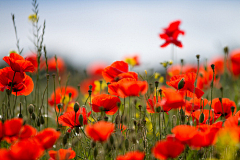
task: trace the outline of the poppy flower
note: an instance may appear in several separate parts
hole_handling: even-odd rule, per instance
[[[131,81],[127,82],[123,82],[119,83],[118,95],[123,98],[125,97],[132,96],[139,96],[140,94],[142,95],[146,93],[148,88],[148,83],[145,81]]]
[[[185,92],[186,91],[188,91],[192,93],[195,91],[195,96],[196,94],[197,98],[203,97],[201,96],[205,93],[203,91],[198,88],[194,86],[194,84],[196,77],[196,73],[191,72],[186,74],[173,76],[170,80],[171,81],[166,83],[170,86],[171,86],[177,90]]]
[[[36,69],[34,69],[34,65],[29,61],[24,59],[23,57],[16,53],[10,53],[10,55],[9,56],[5,56],[3,59],[11,68],[14,72],[20,72],[20,74],[23,78],[24,76],[23,72],[32,72]]]
[[[6,89],[11,90],[11,84],[12,86],[12,94],[16,95],[23,95],[27,96],[28,95],[33,91],[34,85],[33,81],[32,81],[31,77],[30,77],[24,73],[22,74],[25,76],[21,76],[19,72],[15,72],[10,68],[10,67],[6,67],[2,69],[0,69],[0,89],[2,92]],[[14,74],[14,72],[15,73],[15,77]],[[13,78],[14,76],[14,80]]]
[[[196,111],[197,110],[202,109],[204,108],[207,103],[208,105],[208,100],[204,98],[205,99],[197,99],[197,97],[193,99],[190,99],[192,100],[186,102],[185,109],[185,114],[189,116],[191,113]]]
[[[192,113],[192,116],[193,122],[195,118],[196,120],[197,125],[199,124],[200,116],[203,112],[204,116],[204,119],[202,123],[200,124],[206,124],[206,122],[209,118],[209,110],[205,109],[201,110],[198,110]],[[213,120],[214,117],[214,122],[222,115],[220,114],[216,114],[211,111],[210,112],[210,124],[212,124]]]
[[[101,112],[101,108],[107,115],[112,115],[116,113],[118,109],[118,108],[117,104],[121,102],[119,98],[117,97],[115,97],[111,95],[105,94],[100,94],[102,95],[95,96],[92,100],[92,108],[94,112]]]
[[[87,70],[88,75],[93,76],[91,77],[102,78],[102,71],[108,66],[103,62],[95,62],[93,63],[92,63],[89,65],[88,66],[86,70]]]
[[[240,64],[239,66],[240,62],[240,49],[239,49],[232,51],[230,54],[230,63],[229,67],[231,72],[232,72],[234,76],[239,76],[240,74]]]
[[[58,139],[59,138],[61,133],[52,128],[47,128],[38,133],[35,137],[43,147],[44,149],[48,149],[52,147]]]
[[[29,61],[33,64],[35,71],[33,72],[36,72],[38,68],[38,57],[36,53],[32,53],[28,54],[25,58],[25,60]],[[39,67],[40,65],[40,70],[44,68],[46,65],[41,56],[40,58],[40,62]]]
[[[96,123],[92,125],[90,125],[90,124],[86,126],[85,131],[88,137],[95,141],[105,142],[110,136],[112,132],[113,132],[115,128],[114,124],[109,122],[104,121],[100,121]]]
[[[51,71],[56,71],[56,69],[57,67],[60,73],[64,71],[65,69],[65,64],[63,59],[59,57],[57,57],[57,65],[56,62],[55,57],[53,57],[49,59],[47,63],[48,63],[48,70]]]
[[[1,159],[8,160],[12,160],[10,156],[9,151],[8,149],[0,149],[0,155]]]
[[[180,108],[180,107],[185,105],[185,103],[182,95],[178,92],[168,88],[163,88],[163,93],[165,97],[162,98],[162,101],[158,102],[159,104],[165,108],[169,108],[173,109],[173,108],[175,109]]]
[[[72,128],[73,129],[75,127],[80,127],[81,125],[79,121],[79,119],[80,113],[83,117],[83,124],[86,125],[87,123],[87,118],[90,116],[91,112],[87,113],[86,109],[84,108],[79,108],[79,109],[75,114],[75,111],[73,111],[67,112],[62,115],[58,118],[59,123],[64,126],[68,126]],[[76,119],[74,118],[76,117]],[[75,115],[76,113],[76,116]]]
[[[152,152],[155,158],[160,159],[176,158],[177,157],[184,151],[185,147],[184,145],[177,141],[169,140],[164,140],[157,142],[153,148],[152,147]]]
[[[178,40],[177,39],[179,35],[180,34],[184,35],[185,33],[185,32],[179,29],[179,26],[181,22],[180,20],[176,20],[178,21],[174,21],[170,23],[168,27],[163,29],[163,32],[165,33],[159,34],[159,36],[160,38],[165,40],[165,43],[161,45],[162,48],[167,46],[171,43],[181,48],[182,47],[182,43]]]
[[[112,95],[114,95],[119,96],[118,92],[119,86],[122,82],[123,83],[131,81],[136,81],[136,79],[130,78],[124,78],[122,79],[117,82],[110,82],[112,83],[108,85],[108,92]]]
[[[117,156],[116,160],[143,160],[145,156],[145,153],[138,151],[132,151],[125,154],[126,155]]]
[[[225,117],[226,119],[228,118],[236,113],[236,106],[235,102],[230,100],[231,99],[226,98],[222,98],[222,104],[219,100],[219,98],[216,98],[212,100],[212,107],[214,109],[214,113],[216,114],[220,114],[220,115]],[[232,113],[231,109],[232,107],[234,108],[234,112]],[[209,106],[211,103],[211,102],[209,102]]]
[[[240,118],[237,116],[232,116],[234,117],[230,117],[227,119],[226,120],[224,123],[224,127],[227,128],[236,128],[240,126],[238,125]]]
[[[29,125],[24,125],[21,129],[19,134],[19,138],[22,139],[29,138],[35,136],[37,134],[37,130],[33,127]]]
[[[179,141],[184,144],[185,144],[196,134],[197,130],[195,127],[187,125],[179,125],[175,127],[174,127],[171,132],[174,134],[174,138],[178,141]]]
[[[166,106],[168,105],[165,105],[161,106],[159,102],[158,104],[156,101],[156,97],[155,95],[152,99],[148,99],[148,100],[146,104],[147,105],[146,108],[149,113],[156,113],[161,111],[162,112],[166,112],[168,115],[168,111],[169,111],[173,108]],[[160,97],[158,97],[158,102],[162,101],[161,100]]]
[[[124,61],[133,67],[135,66],[139,66],[140,64],[139,60],[139,56],[137,55],[130,57],[126,57],[125,56]]]
[[[196,66],[188,64],[182,66],[177,64],[173,65],[172,65],[167,68],[167,74],[168,72],[167,76],[167,80],[168,80],[173,76],[177,75],[184,74],[192,72],[196,73],[197,71],[197,70]]]
[[[70,148],[68,149],[60,149],[57,151],[52,150],[48,151],[49,155],[52,159],[50,160],[69,160],[75,158],[76,154],[75,151],[74,151]]]
[[[70,100],[65,103],[67,103],[78,96],[78,92],[77,89],[73,88],[75,87],[68,86],[66,87],[58,88],[55,90],[56,94],[56,104],[63,103],[65,102],[61,102],[64,100],[62,99],[66,100]],[[55,94],[54,91],[51,95],[51,97],[48,101],[49,104],[53,106],[54,104],[55,98]],[[69,94],[71,94],[71,97],[69,97]]]
[[[114,80],[115,77],[122,73],[127,72],[128,72],[128,64],[126,62],[122,61],[115,61],[115,62],[111,64],[111,65],[107,67],[102,71],[102,75],[106,82],[112,82],[110,81]]]
[[[14,144],[10,147],[9,153],[8,153],[10,158],[15,160],[32,159],[39,159],[44,153],[44,149],[41,144],[37,139],[33,138],[28,138],[30,139],[25,139],[21,140]]]
[[[6,120],[2,125],[2,123],[0,124],[2,129],[1,137],[0,138],[4,137],[4,141],[5,140],[9,143],[11,143],[19,138],[18,137],[18,136],[23,124],[23,120],[19,118],[13,118],[15,119]]]
[[[137,82],[138,78],[138,74],[134,72],[127,72],[119,74],[111,81],[113,82],[117,82],[123,79],[128,78],[135,79]]]

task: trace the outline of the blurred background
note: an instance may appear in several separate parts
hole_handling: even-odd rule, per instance
[[[230,50],[240,47],[240,13],[239,9],[240,5],[240,1],[228,0],[214,0],[176,1],[166,0],[153,1],[149,0],[131,1],[108,1],[90,0],[86,1],[68,0],[38,0],[39,6],[39,23],[41,26],[46,19],[46,29],[43,44],[46,46],[49,56],[57,55],[64,58],[66,62],[73,65],[78,68],[86,67],[89,63],[102,61],[110,64],[116,60],[122,60],[124,57],[138,54],[142,65],[136,69],[141,70],[156,67],[160,67],[159,62],[171,59],[171,46],[164,48],[159,47],[165,41],[159,38],[159,33],[162,33],[162,29],[168,26],[169,23],[175,20],[181,20],[180,29],[184,30],[187,34],[179,37],[183,44],[183,48],[175,48],[175,62],[179,63],[182,57],[187,62],[195,62],[195,55],[200,53],[202,62],[207,58],[209,59],[223,54],[223,47],[228,45]],[[23,50],[23,56],[34,50],[34,46],[30,39],[33,37],[32,32],[32,25],[27,18],[32,12],[32,0],[4,0],[0,0],[0,56],[2,57],[8,54],[10,50],[17,50],[16,45],[16,40],[12,21],[11,14],[15,14],[15,18],[20,46]]]

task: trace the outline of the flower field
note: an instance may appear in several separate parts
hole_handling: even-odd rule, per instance
[[[176,20],[165,25],[159,33],[159,48],[172,47],[172,52],[168,54],[172,60],[160,62],[159,67],[163,69],[161,73],[156,69],[138,71],[134,70],[141,65],[140,55],[128,56],[108,64],[92,63],[82,73],[69,68],[64,59],[56,55],[50,59],[44,41],[46,23],[39,24],[39,17],[38,1],[32,0],[33,12],[28,18],[33,28],[33,43],[34,51],[25,56],[19,43],[18,32],[14,14],[12,14],[13,25],[16,37],[16,51],[10,51],[8,55],[2,57],[4,64],[0,71],[0,147],[0,160],[68,160],[72,159],[89,160],[146,160],[167,159],[184,160],[213,159],[236,160],[240,159],[240,86],[240,49],[222,48],[222,56],[204,61],[200,55],[191,55],[196,58],[194,64],[189,64],[183,59],[173,61],[177,50],[185,46],[178,37],[185,38],[185,29],[181,27],[181,20]]]

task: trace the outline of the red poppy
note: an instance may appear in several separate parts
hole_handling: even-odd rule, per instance
[[[63,59],[59,57],[57,57],[57,65],[56,62],[55,57],[53,57],[49,59],[48,62],[48,70],[51,71],[56,71],[56,68],[58,68],[59,72],[63,72],[65,69],[65,64]]]
[[[199,123],[200,116],[203,112],[204,116],[204,119],[202,123],[200,124],[206,124],[206,121],[209,120],[209,110],[205,109],[201,110],[198,110],[192,113],[192,116],[193,122],[195,118],[196,120],[197,126]],[[210,124],[212,124],[213,120],[214,117],[214,122],[222,115],[220,114],[216,114],[212,112],[212,109],[210,112]]]
[[[92,140],[97,141],[103,142],[105,141],[109,139],[107,138],[109,138],[111,134],[114,130],[115,127],[113,123],[108,122],[104,121],[100,121],[92,125],[90,125],[90,124],[86,126],[85,131],[88,137],[89,136]]]
[[[44,149],[39,141],[34,138],[30,139],[24,139],[16,143],[11,146],[9,152],[9,156],[11,159],[18,160],[29,159],[33,160],[34,159],[38,159],[43,155],[44,151]]]
[[[139,96],[140,94],[142,95],[146,93],[148,88],[148,83],[145,81],[131,81],[127,82],[123,82],[119,84],[118,95],[123,98],[125,97],[132,96]]]
[[[8,149],[0,149],[0,155],[1,159],[8,160],[12,160],[10,156],[9,151]]]
[[[240,119],[238,116],[232,116],[234,117],[230,117],[227,119],[226,120],[224,123],[225,128],[235,128],[239,127],[239,123]]]
[[[188,100],[185,106],[185,114],[189,116],[192,112],[194,112],[199,109],[203,109],[208,102],[208,100],[206,99],[197,99],[197,97],[194,97],[196,98],[190,100],[189,102]],[[194,106],[193,104],[194,102]]]
[[[34,65],[29,61],[25,60],[23,57],[16,53],[10,53],[10,55],[9,56],[5,56],[3,59],[11,68],[14,72],[20,72],[20,74],[23,78],[24,76],[23,72],[32,72],[36,69],[34,69]]]
[[[160,34],[159,35],[160,38],[165,40],[165,43],[161,45],[161,47],[165,47],[169,45],[170,43],[174,44],[179,47],[182,47],[182,43],[178,40],[177,39],[179,34],[180,34],[184,35],[185,33],[185,32],[179,29],[179,26],[181,22],[180,20],[176,20],[178,21],[174,21],[169,24],[168,28],[165,28],[163,29],[164,33]]]
[[[75,151],[74,151],[70,148],[68,149],[60,149],[57,151],[52,150],[48,151],[49,155],[52,159],[50,160],[69,160],[75,158],[76,154]]]
[[[173,76],[170,80],[171,81],[166,83],[170,86],[171,86],[177,90],[185,92],[186,91],[188,91],[192,93],[195,91],[195,95],[199,98],[204,94],[204,92],[198,88],[196,87],[194,87],[194,83],[196,78],[196,74],[192,72],[186,74]]]
[[[2,92],[6,89],[11,90],[11,84],[12,86],[12,94],[16,95],[16,91],[17,93],[17,95],[23,95],[27,96],[28,95],[33,91],[34,85],[33,81],[32,81],[31,77],[30,77],[24,73],[23,74],[24,76],[22,77],[19,72],[15,72],[15,76],[14,76],[14,72],[10,67],[6,67],[2,69],[0,69],[0,89]],[[12,78],[14,77],[14,79]]]
[[[183,152],[185,148],[184,145],[177,141],[169,140],[164,140],[157,142],[153,148],[152,147],[152,152],[155,158],[160,159],[176,158],[177,157]]]
[[[78,112],[73,111],[67,112],[62,115],[58,118],[59,123],[64,126],[68,126],[72,128],[77,127],[75,126],[80,127],[81,125],[79,121],[79,119],[80,113],[83,117],[83,124],[86,125],[88,121],[87,118],[90,116],[91,112],[87,113],[86,109],[84,108],[79,108]],[[74,118],[76,117],[76,119]],[[76,116],[75,115],[76,113]]]
[[[231,72],[232,72],[234,76],[239,76],[240,74],[240,64],[239,66],[240,62],[240,49],[239,49],[232,51],[230,54],[230,67],[229,67]]]
[[[102,75],[106,82],[112,82],[110,81],[114,80],[115,77],[122,73],[127,72],[128,72],[128,64],[126,62],[122,61],[115,61],[115,62],[111,64],[111,65],[107,67],[103,70]]]
[[[126,155],[117,156],[116,160],[143,160],[145,156],[145,153],[138,151],[132,151],[125,154]]]
[[[117,82],[123,79],[128,78],[135,79],[137,82],[138,78],[138,74],[134,72],[127,72],[119,74],[111,81],[113,82]]]
[[[231,99],[226,98],[222,98],[222,104],[219,100],[219,98],[216,98],[212,100],[212,107],[214,109],[214,113],[217,114],[221,114],[219,115],[226,117],[224,118],[228,118],[236,113],[236,106],[235,102],[230,100]],[[232,114],[231,107],[234,107],[234,111]],[[211,102],[209,102],[209,104],[210,106]]]
[[[179,125],[177,126],[172,129],[172,133],[174,134],[174,138],[184,144],[185,144],[196,134],[197,130],[195,127],[187,125]]]
[[[61,133],[52,128],[47,128],[38,133],[35,137],[40,143],[43,147],[44,149],[48,149],[52,147],[58,139],[60,137]]]
[[[122,82],[123,83],[131,81],[136,81],[136,79],[130,78],[124,78],[122,79],[117,82],[112,82],[112,83],[108,85],[108,92],[112,95],[114,95],[119,96],[118,92],[119,86]]]
[[[77,89],[73,88],[75,87],[68,86],[66,87],[58,88],[55,90],[56,94],[56,104],[62,103],[63,98],[65,97],[65,99],[66,99],[70,98],[69,95],[70,94],[71,94],[71,100],[77,97],[78,96],[78,92]],[[55,98],[55,94],[54,91],[51,95],[51,99],[48,100],[49,104],[53,106],[54,104]]]
[[[163,93],[165,97],[162,98],[162,101],[159,102],[160,105],[166,108],[172,108],[170,109],[174,108],[175,109],[180,108],[180,107],[185,105],[185,103],[183,97],[180,93],[169,88],[163,88]]]
[[[25,60],[29,61],[33,64],[35,71],[33,72],[36,72],[38,67],[38,57],[36,53],[32,53],[28,54],[25,58]],[[41,56],[40,58],[40,66],[39,64],[40,69],[44,69],[42,68],[46,66],[46,65]]]
[[[15,118],[13,119],[7,120],[2,124],[1,122],[0,126],[2,127],[2,131],[1,136],[0,138],[4,137],[4,141],[5,140],[9,143],[11,143],[19,138],[18,137],[18,136],[23,124],[23,120],[19,118]]]
[[[149,113],[156,113],[161,111],[162,112],[166,112],[168,115],[168,110],[169,112],[172,108],[167,105],[165,105],[161,106],[159,102],[158,104],[156,101],[156,97],[155,95],[152,99],[148,99],[147,104],[146,102],[147,107],[146,105],[147,108],[146,108]],[[162,101],[161,100],[160,97],[158,97],[158,102]]]
[[[117,97],[112,96],[107,94],[100,94],[102,95],[95,96],[92,100],[92,108],[94,112],[101,112],[101,108],[107,115],[112,115],[116,113],[118,109],[117,103],[120,103],[121,102],[119,98]]]
[[[24,125],[21,129],[19,134],[19,138],[22,139],[29,138],[35,136],[37,134],[37,130],[33,127],[29,125]]]
[[[105,63],[101,62],[93,62],[95,63],[90,63],[92,64],[88,65],[87,69],[87,73],[91,76],[101,78],[102,76],[102,72],[107,65]]]
[[[196,73],[197,71],[197,70],[196,66],[187,64],[182,66],[177,64],[175,65],[171,65],[167,70],[167,74],[168,72],[167,76],[167,80],[168,80],[173,76],[177,75],[184,74],[192,72]]]

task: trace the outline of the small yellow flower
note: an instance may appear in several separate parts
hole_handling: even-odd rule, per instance
[[[34,23],[38,21],[38,18],[36,14],[31,14],[28,16],[29,22],[30,20],[33,24]]]
[[[173,61],[171,59],[168,63],[170,64],[168,65],[172,65],[173,63]]]
[[[132,58],[126,58],[124,61],[129,64],[129,65],[134,66],[137,64],[136,60]]]
[[[145,74],[147,75],[147,70],[145,70]]]
[[[162,83],[164,82],[164,77],[162,75],[159,79],[159,82]]]
[[[160,73],[157,73],[157,71],[154,75],[155,79],[158,79],[160,77]]]

